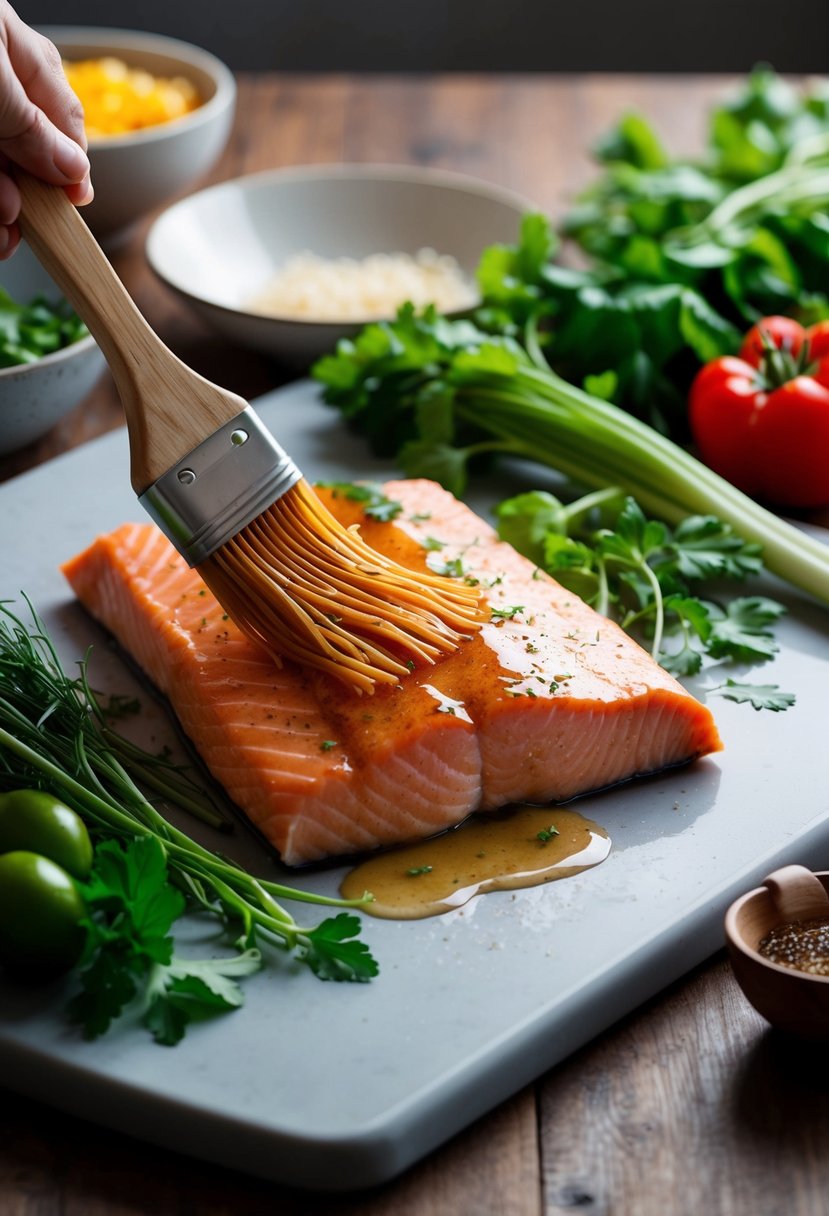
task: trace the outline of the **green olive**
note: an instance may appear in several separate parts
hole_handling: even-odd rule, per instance
[[[77,962],[85,943],[85,931],[81,924],[85,911],[85,906],[74,880],[65,870],[50,859],[28,851],[17,850],[0,855],[0,965],[31,979],[49,979],[69,969]]]
[[[0,796],[0,854],[16,850],[30,851],[51,859],[74,877],[82,881],[88,877],[92,865],[93,849],[85,824],[77,814],[50,794],[37,790],[19,789]]]

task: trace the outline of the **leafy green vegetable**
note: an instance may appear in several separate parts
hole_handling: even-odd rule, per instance
[[[243,974],[266,944],[291,953],[324,979],[365,981],[378,973],[378,966],[363,943],[353,940],[360,928],[357,917],[338,915],[313,927],[303,927],[276,901],[283,899],[352,909],[367,900],[339,900],[254,877],[226,858],[204,848],[164,818],[130,774],[143,786],[147,773],[153,774],[170,802],[195,804],[192,792],[165,777],[172,766],[126,742],[105,725],[105,715],[87,681],[88,657],[79,663],[80,675],[74,679],[65,674],[52,642],[33,609],[30,630],[4,605],[0,605],[0,788],[41,788],[60,798],[83,819],[98,844],[96,869],[87,894],[94,911],[121,901],[115,947],[98,951],[86,981],[95,998],[78,1008],[88,1033],[99,1033],[136,992],[136,967],[173,965],[168,930],[183,906],[212,916],[231,932],[247,962],[192,969],[176,959],[172,973],[151,973],[149,981],[156,995],[151,1006],[163,1040],[175,1034],[185,1010],[233,997],[233,989],[221,979]],[[95,930],[99,946],[115,928],[106,921]],[[122,853],[118,844],[140,842],[138,851]],[[123,925],[130,944],[126,964]],[[161,878],[165,864],[171,887]]]
[[[730,657],[744,662],[763,661],[772,657],[778,648],[768,629],[785,611],[781,605],[764,597],[739,597],[729,602],[724,609],[710,611],[712,626],[708,641],[709,652],[715,657]]]
[[[459,496],[465,492],[469,468],[496,452],[548,465],[580,486],[601,490],[611,484],[635,498],[642,510],[676,528],[689,516],[714,516],[751,545],[760,546],[767,569],[829,604],[829,549],[768,511],[701,464],[684,449],[620,409],[569,384],[547,366],[529,322],[526,349],[511,336],[487,334],[469,321],[449,321],[430,309],[418,317],[411,306],[404,306],[394,322],[373,324],[316,364],[312,373],[323,384],[326,401],[340,409],[353,426],[365,433],[378,454],[396,457],[407,474],[433,477]],[[716,539],[716,525],[709,523],[683,546],[683,562],[728,563],[729,537]],[[758,548],[740,560],[756,562]],[[578,564],[578,551],[569,555]]]
[[[729,679],[723,685],[710,691],[718,692],[726,698],[739,703],[749,703],[757,710],[768,709],[774,712],[784,711],[795,703],[795,694],[781,692],[777,685],[748,685]]]
[[[123,844],[114,840],[103,841],[97,848],[93,873],[80,889],[87,908],[87,945],[81,962],[80,989],[69,1004],[69,1017],[81,1025],[87,1038],[102,1034],[136,997],[144,1003],[144,1022],[159,1043],[171,1046],[181,1039],[190,1020],[241,1007],[244,996],[235,981],[261,968],[261,953],[255,949],[240,950],[231,958],[185,960],[174,956],[173,923],[185,912],[186,902],[181,892],[169,884],[164,850],[158,839],[149,835]]]
[[[557,372],[680,440],[687,439],[685,400],[690,381],[701,364],[739,349],[740,333],[762,316],[791,312],[807,323],[829,315],[829,96],[824,82],[799,93],[767,68],[754,71],[736,95],[711,112],[707,153],[699,163],[672,159],[644,116],[628,112],[595,150],[604,169],[561,225],[561,240],[578,245],[580,270],[551,260],[562,248],[543,215],[526,216],[517,245],[486,249],[478,271],[484,302],[480,324],[492,333],[520,335],[532,317],[543,331],[547,357]]]
[[[53,304],[41,295],[25,305],[17,304],[4,289],[0,286],[0,368],[35,362],[45,355],[52,353],[77,341],[88,334],[87,328],[64,300]]]
[[[757,545],[743,541],[730,526],[711,516],[686,517],[675,530],[660,521],[648,520],[636,502],[612,487],[566,505],[546,491],[527,492],[507,500],[498,506],[499,535],[553,575],[562,584],[573,589],[605,615],[614,617],[625,629],[650,640],[653,656],[676,675],[687,676],[701,671],[704,659],[745,663],[764,662],[778,652],[772,629],[785,610],[781,604],[761,596],[740,596],[721,603],[711,598],[710,590],[758,574],[763,569]]]
[[[542,844],[546,844],[556,836],[559,835],[559,831],[552,823],[549,827],[541,829],[536,833],[536,837]]]

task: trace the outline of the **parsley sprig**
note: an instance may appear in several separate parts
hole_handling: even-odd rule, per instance
[[[107,839],[97,846],[92,875],[80,888],[87,908],[87,942],[81,962],[80,988],[69,1004],[69,1017],[81,1025],[87,1038],[102,1035],[135,999],[143,1001],[143,1021],[159,1043],[172,1046],[183,1037],[188,1022],[242,1006],[244,998],[237,981],[262,967],[261,951],[252,947],[224,958],[186,959],[176,956],[172,925],[185,912],[185,896],[169,882],[165,853],[157,837],[147,836],[123,843]]]
[[[614,617],[625,630],[649,641],[652,654],[664,667],[680,677],[698,674],[706,660],[762,664],[778,652],[772,628],[786,610],[780,603],[760,595],[717,596],[717,591],[762,572],[761,546],[742,540],[730,525],[712,516],[689,516],[672,529],[665,523],[647,518],[635,500],[613,486],[566,505],[547,491],[532,491],[507,500],[498,507],[499,534],[604,615]],[[756,708],[784,709],[794,700],[773,686],[753,687],[730,681],[722,687],[722,695],[751,703]]]
[[[29,628],[4,604],[0,604],[0,789],[41,788],[59,797],[82,817],[97,844],[99,864],[87,897],[95,914],[114,900],[117,914],[106,931],[99,923],[92,936],[102,949],[114,924],[132,926],[127,935],[132,944],[124,968],[113,968],[111,949],[103,949],[87,980],[100,1004],[81,1018],[92,1034],[110,1018],[116,991],[127,1001],[139,967],[150,963],[174,968],[166,973],[147,972],[146,978],[155,995],[150,1004],[167,1023],[181,1022],[182,1007],[216,999],[230,1005],[236,993],[224,980],[246,974],[267,946],[290,953],[322,979],[365,981],[379,971],[367,946],[359,940],[360,920],[345,911],[314,926],[303,926],[278,902],[282,899],[352,909],[366,902],[324,896],[251,875],[228,858],[205,848],[168,820],[143,791],[151,783],[174,805],[195,801],[194,792],[165,759],[152,756],[125,740],[107,725],[106,713],[88,682],[88,653],[74,679],[66,673],[43,624],[30,604],[32,624]],[[239,955],[215,968],[197,968],[200,983],[170,955],[164,942],[171,924],[185,909],[208,914],[233,935]],[[161,1041],[174,1033],[168,1024]],[[160,876],[165,867],[171,889]],[[128,852],[120,859],[117,849],[126,846]]]

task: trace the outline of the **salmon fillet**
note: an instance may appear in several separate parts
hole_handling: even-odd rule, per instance
[[[358,523],[367,542],[412,569],[425,570],[428,555],[442,563],[461,562],[466,577],[479,578],[493,618],[454,654],[417,670],[398,686],[381,687],[371,696],[359,696],[329,676],[287,663],[280,669],[238,631],[201,581],[153,524],[128,524],[102,537],[62,567],[78,599],[120,642],[168,699],[187,734],[214,775],[289,866],[425,837],[458,823],[469,814],[518,801],[559,802],[720,750],[721,743],[711,714],[616,625],[600,616],[500,540],[488,524],[432,481],[406,480],[383,487],[404,509],[392,523],[369,520],[359,504],[331,490],[318,491],[345,525]]]

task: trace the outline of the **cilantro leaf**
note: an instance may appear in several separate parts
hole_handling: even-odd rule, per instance
[[[762,567],[761,548],[758,544],[747,542],[737,535],[731,526],[713,516],[694,515],[685,519],[674,530],[671,547],[671,558],[681,576],[691,582],[718,577],[738,579],[757,574]]]
[[[750,703],[755,710],[767,709],[776,712],[784,711],[794,705],[796,701],[795,694],[780,691],[778,685],[752,685],[738,682],[729,678],[723,685],[711,690],[720,694],[725,698],[738,703]]]
[[[437,481],[458,497],[464,493],[468,481],[467,466],[471,451],[467,449],[454,447],[449,444],[425,439],[408,441],[401,449],[398,455],[401,467],[408,476],[414,478],[427,478]]]
[[[779,651],[770,626],[784,614],[785,608],[780,604],[764,597],[755,596],[734,598],[723,608],[712,604],[709,609],[712,625],[708,648],[714,658],[728,657],[742,662],[765,661]]]
[[[187,1025],[192,1021],[241,1007],[245,999],[234,978],[248,975],[261,968],[261,955],[257,949],[249,949],[233,957],[202,960],[186,960],[175,957],[168,967],[156,967],[148,984],[148,1004],[143,1023],[161,1045],[175,1045],[183,1036]]]
[[[696,674],[701,670],[703,658],[703,650],[693,642],[707,643],[711,633],[711,623],[708,608],[702,601],[693,597],[674,595],[665,599],[665,609],[676,622],[675,632],[679,632],[682,639],[678,648],[661,652],[659,656],[660,664],[673,674],[682,677]]]
[[[521,494],[500,503],[496,510],[499,536],[528,557],[540,564],[545,560],[545,543],[549,534],[562,535],[567,527],[565,510],[560,500],[549,492],[537,490]]]
[[[668,535],[667,526],[659,521],[648,520],[639,506],[633,498],[627,497],[616,521],[614,531],[605,530],[599,535],[597,547],[602,554],[622,559],[637,565],[665,546]]]
[[[364,982],[379,974],[379,968],[365,943],[354,939],[359,932],[360,925],[358,917],[348,913],[340,913],[334,917],[325,919],[306,935],[304,945],[304,959],[319,978],[324,980]]]
[[[69,1019],[81,1025],[88,1039],[104,1033],[128,1005],[140,997],[147,1007],[143,1020],[160,1044],[178,1043],[190,1021],[207,1014],[239,1007],[244,999],[236,981],[261,967],[261,953],[253,947],[229,958],[185,960],[173,955],[172,923],[184,912],[185,902],[180,892],[169,884],[164,849],[154,836],[136,838],[124,845],[114,839],[100,843],[96,849],[93,870],[88,882],[80,886],[88,909],[88,941],[80,977],[80,988],[68,1006]]]
[[[544,492],[525,493],[498,505],[499,534],[570,589],[595,606],[604,615],[614,616],[627,631],[651,642],[652,653],[665,668],[680,678],[699,674],[706,660],[763,663],[778,651],[772,628],[785,610],[781,604],[762,596],[741,596],[722,606],[693,593],[703,590],[707,581],[741,581],[763,570],[759,546],[738,536],[730,525],[712,516],[689,516],[672,530],[667,524],[648,519],[634,499],[627,497],[619,510],[619,494],[611,487],[566,505]],[[596,528],[594,515],[599,509],[604,526]]]
[[[138,987],[131,965],[131,959],[120,950],[101,949],[81,975],[79,990],[68,1004],[67,1014],[71,1022],[80,1025],[86,1038],[95,1038],[105,1033],[113,1022],[136,995]]]

